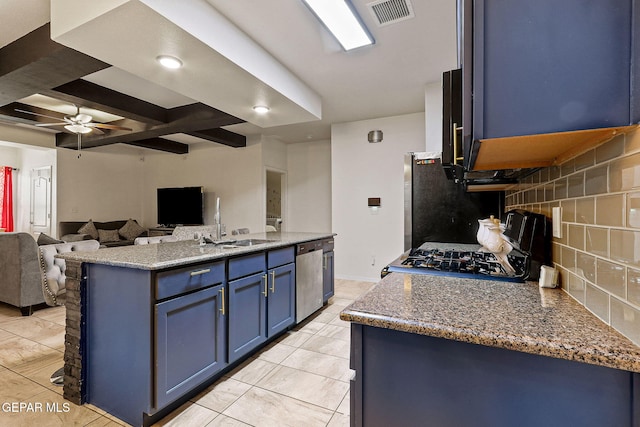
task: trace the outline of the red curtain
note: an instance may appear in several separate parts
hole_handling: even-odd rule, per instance
[[[6,232],[12,232],[14,229],[13,208],[12,181],[12,167],[2,167],[0,179],[0,228],[4,228]]]

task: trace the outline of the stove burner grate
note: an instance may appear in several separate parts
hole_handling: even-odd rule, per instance
[[[402,261],[402,265],[411,268],[425,269],[444,272],[464,273],[486,275],[491,276],[514,277],[506,272],[504,268],[498,261],[494,254],[489,252],[473,251],[443,250],[437,249],[412,249],[406,259]],[[522,268],[525,263],[521,260],[522,256],[509,254],[508,258],[510,263],[516,270],[516,276],[520,276],[524,274]]]

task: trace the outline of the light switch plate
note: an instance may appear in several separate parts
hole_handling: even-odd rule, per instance
[[[553,237],[562,238],[562,207],[552,207],[552,231]]]

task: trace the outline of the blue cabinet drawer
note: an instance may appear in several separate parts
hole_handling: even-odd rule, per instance
[[[219,261],[214,263],[195,265],[179,269],[161,272],[157,274],[155,296],[158,300],[170,297],[202,288],[222,283],[225,281],[225,261]]]
[[[228,280],[232,280],[253,274],[266,271],[266,266],[265,253],[263,252],[243,256],[229,260],[228,271]]]
[[[272,250],[267,253],[267,266],[269,269],[273,268],[294,262],[295,258],[295,246]]]

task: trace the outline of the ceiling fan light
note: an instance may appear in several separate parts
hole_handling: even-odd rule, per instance
[[[176,69],[181,68],[183,64],[181,60],[178,58],[168,55],[161,55],[157,57],[156,58],[156,59],[163,67],[171,69]]]
[[[68,125],[64,126],[65,129],[73,133],[78,134],[85,134],[91,132],[92,130],[91,128],[80,124],[74,124],[72,125]]]
[[[253,107],[253,109],[254,111],[259,114],[265,114],[270,111],[270,108],[266,106],[262,105],[257,105]]]
[[[88,123],[92,121],[92,116],[91,116],[87,114],[80,113],[75,116],[75,121],[79,122],[83,124],[84,124]]]

